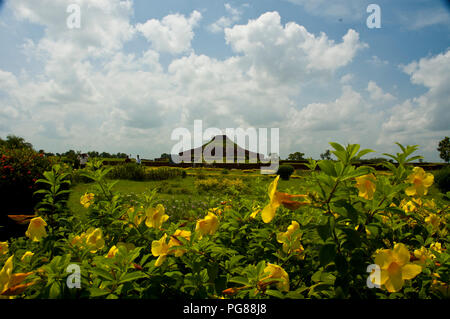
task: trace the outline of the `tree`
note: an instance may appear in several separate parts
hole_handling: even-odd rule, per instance
[[[7,140],[4,140],[0,138],[0,145],[4,146],[9,149],[19,149],[26,148],[33,149],[33,147],[31,143],[26,142],[24,138],[13,135],[8,135],[6,139]]]
[[[160,158],[163,159],[168,160],[170,161],[171,159],[171,155],[166,153],[162,153],[164,154],[161,154]]]
[[[321,159],[323,160],[327,159],[325,160],[331,160],[331,152],[330,150],[326,150],[326,152],[321,154],[320,155]]]
[[[449,163],[450,159],[450,139],[449,137],[445,137],[444,139],[439,142],[439,147],[436,149],[440,152],[440,156],[445,162]]]
[[[294,152],[296,153],[289,154],[288,158],[287,159],[287,160],[296,161],[300,161],[304,160],[303,155],[304,157],[305,153],[299,152]]]

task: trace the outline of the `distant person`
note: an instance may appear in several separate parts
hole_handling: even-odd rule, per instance
[[[131,161],[128,155],[127,155],[125,159],[125,163],[130,163]]]
[[[78,157],[80,164],[80,168],[82,169],[86,167],[86,164],[88,160],[89,156],[88,154],[84,153],[78,156]]]
[[[141,164],[141,160],[138,154],[137,156],[137,161],[136,159],[137,164],[141,165],[139,164]]]

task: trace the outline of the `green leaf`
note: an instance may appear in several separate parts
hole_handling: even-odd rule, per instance
[[[332,161],[328,160],[323,160],[318,162],[318,165],[322,171],[326,174],[330,176],[336,177],[337,175],[334,164]]]
[[[232,277],[229,281],[229,282],[241,284],[245,286],[248,286],[249,284],[248,279],[244,277],[238,276],[236,277]]]
[[[52,299],[57,299],[60,295],[60,284],[58,282],[54,282],[51,286],[49,292],[49,298]]]
[[[109,294],[111,292],[98,288],[89,288],[90,296],[91,297],[99,297],[104,296]]]
[[[335,244],[327,244],[323,246],[322,246],[320,250],[319,255],[320,264],[323,266],[327,265],[328,264],[332,261],[334,260],[336,253],[336,248]]]
[[[94,268],[90,270],[92,271],[91,272],[96,275],[102,278],[108,280],[113,281],[115,280],[111,273],[103,269],[99,268]]]
[[[280,299],[284,299],[285,297],[280,291],[276,290],[266,290],[265,293],[267,295],[275,297]]]
[[[317,231],[319,235],[323,241],[327,241],[327,239],[331,237],[331,233],[329,224],[325,224],[327,225],[320,225],[316,227]]]
[[[138,271],[134,271],[136,272],[127,273],[120,278],[119,284],[122,284],[130,281],[134,281],[139,279],[148,277],[145,273]]]
[[[355,225],[358,221],[358,211],[350,204],[345,200],[339,200],[334,203],[335,206],[344,208],[343,213],[344,217],[349,218]]]
[[[363,149],[365,150],[361,150],[356,157],[357,158],[359,159],[360,158],[369,153],[375,152],[374,150],[368,149]]]
[[[345,148],[339,144],[334,142],[330,142],[329,144],[336,150],[341,152],[345,152]]]

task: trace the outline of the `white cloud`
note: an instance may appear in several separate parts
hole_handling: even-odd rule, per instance
[[[347,84],[351,82],[353,80],[354,76],[353,74],[345,74],[345,75],[341,77],[340,82],[342,84]]]
[[[373,81],[369,81],[368,85],[367,90],[369,93],[371,99],[375,101],[383,102],[387,102],[395,100],[395,98],[392,94],[388,93],[386,93]]]
[[[286,0],[292,3],[302,6],[309,13],[317,16],[321,16],[335,18],[337,19],[340,18],[351,21],[361,20],[366,13],[367,4],[371,3],[364,0],[332,0],[334,1],[326,0]]]
[[[228,16],[223,16],[216,21],[210,25],[209,24],[208,28],[211,32],[216,33],[223,32],[224,28],[232,26],[232,25],[240,20],[242,15],[242,11],[236,8],[233,8],[229,3],[225,3],[224,5],[226,10],[228,14]]]
[[[425,86],[428,90],[424,95],[409,99],[395,106],[392,110],[388,119],[383,125],[381,134],[378,141],[384,143],[391,141],[403,141],[415,144],[421,143],[428,151],[435,151],[436,146],[430,143],[430,140],[437,140],[450,133],[450,92],[448,83],[450,82],[450,49],[446,52],[434,56],[423,58],[418,61],[413,62],[402,68],[410,77],[412,83]]]
[[[63,8],[53,1],[45,2],[47,9],[34,11],[34,3],[28,0],[14,3],[18,17],[44,25],[45,34],[41,39],[25,40],[24,48],[31,60],[42,65],[42,72],[23,76],[0,70],[0,89],[1,116],[0,134],[14,133],[49,151],[62,151],[67,149],[121,151],[153,157],[169,151],[168,140],[173,129],[180,126],[189,128],[195,119],[203,119],[204,125],[221,128],[234,127],[281,127],[282,152],[291,151],[290,147],[300,147],[311,155],[324,152],[329,141],[361,143],[366,147],[372,147],[380,133],[394,137],[411,132],[410,126],[419,123],[425,133],[436,121],[448,119],[445,112],[448,107],[448,53],[423,59],[404,67],[413,83],[426,86],[430,90],[420,98],[400,102],[392,112],[373,107],[380,98],[386,105],[393,99],[373,81],[368,83],[369,94],[364,90],[360,92],[350,86],[352,75],[343,70],[344,76],[337,78],[335,71],[345,68],[365,45],[355,30],[349,30],[340,41],[334,42],[324,33],[315,36],[297,23],[282,25],[279,14],[275,12],[266,13],[244,25],[237,25],[225,29],[225,39],[236,54],[224,60],[194,53],[191,43],[202,14],[195,11],[188,17],[176,14],[135,26],[130,23],[131,8],[127,6],[128,2],[92,0],[91,4],[106,27],[96,26],[91,34],[84,35],[89,22],[82,23],[81,33],[61,27],[60,17],[51,13]],[[324,86],[342,88],[342,94],[327,100],[320,96],[315,100],[302,89],[323,80]],[[135,35],[136,28],[151,42],[142,52],[126,53],[122,46]],[[173,57],[166,71],[159,61],[162,52],[181,55]],[[109,37],[108,27],[116,23],[125,27],[122,31],[113,28]],[[380,140],[383,146],[392,141]],[[445,114],[437,119],[438,111]],[[158,32],[150,29],[153,24]]]
[[[88,55],[103,56],[121,49],[124,43],[132,38],[134,30],[128,21],[133,12],[131,0],[122,1],[118,0],[63,0],[59,1],[47,0],[40,1],[38,6],[34,0],[21,0],[8,2],[17,18],[21,20],[26,20],[44,26],[46,35],[38,45],[38,49],[55,56],[62,54],[74,57],[83,58]],[[74,3],[80,5],[81,21],[81,29],[68,29],[66,21],[70,14],[66,12],[67,7]],[[60,45],[64,46],[63,52],[57,51],[53,52]],[[47,47],[51,45],[51,50]]]
[[[406,15],[403,11],[399,13],[399,19],[404,26],[408,29],[413,30],[417,30],[422,29],[427,27],[439,25],[450,26],[450,13],[442,6],[434,7],[424,8],[415,12],[409,12]]]
[[[299,78],[309,74],[318,73],[318,71],[333,71],[350,63],[358,50],[368,46],[359,41],[359,34],[351,29],[344,35],[341,43],[336,44],[323,33],[317,36],[308,32],[306,28],[293,22],[288,23],[283,27],[280,21],[280,15],[276,12],[269,12],[262,15],[257,19],[249,21],[247,25],[237,25],[232,28],[225,29],[225,39],[235,52],[242,53],[252,64],[252,71],[259,77],[276,77],[285,81]]]
[[[378,57],[378,56],[375,55],[371,57],[372,58],[368,60],[368,62],[376,66],[385,66],[389,64],[390,63],[386,60],[383,60]]]
[[[193,29],[197,26],[202,17],[201,13],[197,11],[193,11],[188,19],[186,16],[179,14],[172,14],[165,17],[161,20],[153,19],[149,20],[143,24],[137,24],[136,29],[144,35],[147,40],[151,43],[154,49],[160,52],[167,52],[173,54],[178,54],[189,51],[191,48],[191,42],[194,37]]]

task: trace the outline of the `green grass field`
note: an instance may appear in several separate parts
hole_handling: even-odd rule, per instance
[[[273,176],[260,175],[258,171],[243,174],[241,170],[232,170],[227,174],[222,174],[222,170],[204,170],[192,169],[187,172],[188,174],[186,178],[178,178],[160,181],[141,181],[119,180],[113,189],[125,195],[131,195],[146,193],[150,193],[154,188],[158,189],[158,199],[170,202],[177,200],[181,202],[208,202],[213,198],[218,202],[228,199],[228,195],[213,191],[207,192],[199,192],[195,186],[195,180],[199,179],[199,174],[203,178],[214,178],[220,181],[225,178],[230,179],[242,179],[247,187],[244,194],[250,198],[255,198],[259,195],[265,194]],[[80,197],[93,188],[95,184],[87,183],[73,185],[68,202],[69,209],[75,214],[82,216],[88,211],[80,204]],[[294,193],[298,193],[304,188],[308,178],[303,174],[304,176],[294,175],[289,181],[280,180],[279,185],[279,190]]]

